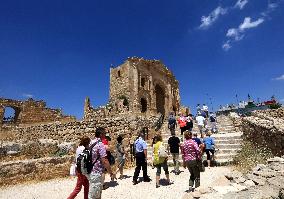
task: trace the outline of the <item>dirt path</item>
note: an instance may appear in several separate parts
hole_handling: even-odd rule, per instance
[[[118,180],[109,184],[110,186],[108,189],[103,191],[102,199],[106,199],[110,198],[117,199],[137,199],[141,198],[146,199],[181,199],[185,194],[188,187],[189,172],[182,168],[182,173],[179,175],[170,174],[173,184],[166,186],[161,186],[159,189],[155,188],[155,174],[156,170],[148,166],[148,173],[153,181],[146,183],[147,182],[142,182],[136,185],[132,185],[132,178],[134,169],[125,170],[126,179]],[[69,195],[75,186],[77,178],[71,177],[65,179],[53,180],[42,182],[35,184],[28,184],[12,186],[0,190],[0,198],[3,199],[64,199]],[[218,167],[207,169],[201,175],[201,185],[205,187],[210,186],[211,183],[223,175],[230,172],[231,168],[227,167]],[[76,198],[83,198],[82,191]],[[107,175],[106,182],[111,181]],[[162,171],[161,179],[165,177]],[[139,175],[142,176],[142,170]],[[171,166],[170,171],[173,169]]]

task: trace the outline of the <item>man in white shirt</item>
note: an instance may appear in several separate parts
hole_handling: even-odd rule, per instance
[[[201,134],[201,136],[203,131],[205,119],[202,115],[201,117],[201,114],[198,114],[198,116],[196,118],[197,123],[199,131],[200,131]]]

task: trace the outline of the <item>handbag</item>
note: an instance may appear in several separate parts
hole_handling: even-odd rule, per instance
[[[76,176],[76,167],[75,163],[72,163],[70,167],[70,176]]]

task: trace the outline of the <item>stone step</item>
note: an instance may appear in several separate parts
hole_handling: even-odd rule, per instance
[[[231,154],[235,155],[237,152],[241,150],[241,148],[226,149],[221,149],[217,147],[216,148],[215,154],[217,155],[222,154]]]
[[[216,148],[221,149],[240,149],[241,148],[241,144],[240,143],[228,144],[224,144],[221,142],[220,144],[216,144]]]
[[[237,154],[235,153],[233,154],[216,154],[215,157],[216,160],[223,159],[233,159],[233,157]]]
[[[241,139],[228,139],[224,140],[220,139],[216,140],[215,138],[215,143],[216,145],[221,144],[241,144],[243,140]]]

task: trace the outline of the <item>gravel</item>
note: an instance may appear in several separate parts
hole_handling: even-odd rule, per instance
[[[103,191],[102,198],[125,199],[139,198],[148,199],[152,198],[159,199],[181,199],[185,195],[188,188],[189,171],[181,167],[182,174],[178,175],[170,174],[170,177],[173,184],[166,186],[155,187],[155,175],[156,169],[148,168],[148,173],[153,181],[149,182],[141,182],[136,185],[132,185],[132,177],[134,172],[134,168],[127,170],[124,172],[127,177],[124,179],[111,182],[109,176],[106,177],[106,182],[108,182],[109,188]],[[67,198],[74,188],[76,183],[76,177],[68,177],[70,178],[58,179],[36,183],[31,183],[12,186],[1,188],[0,193],[0,199],[60,199]],[[204,187],[212,186],[212,182],[231,171],[231,167],[217,167],[213,168],[207,169],[201,175],[201,186]],[[83,189],[78,195],[77,198],[83,198]],[[162,170],[161,178],[163,183],[165,177],[163,171]],[[169,170],[172,171],[174,167],[170,167]],[[139,175],[142,176],[142,170]]]

